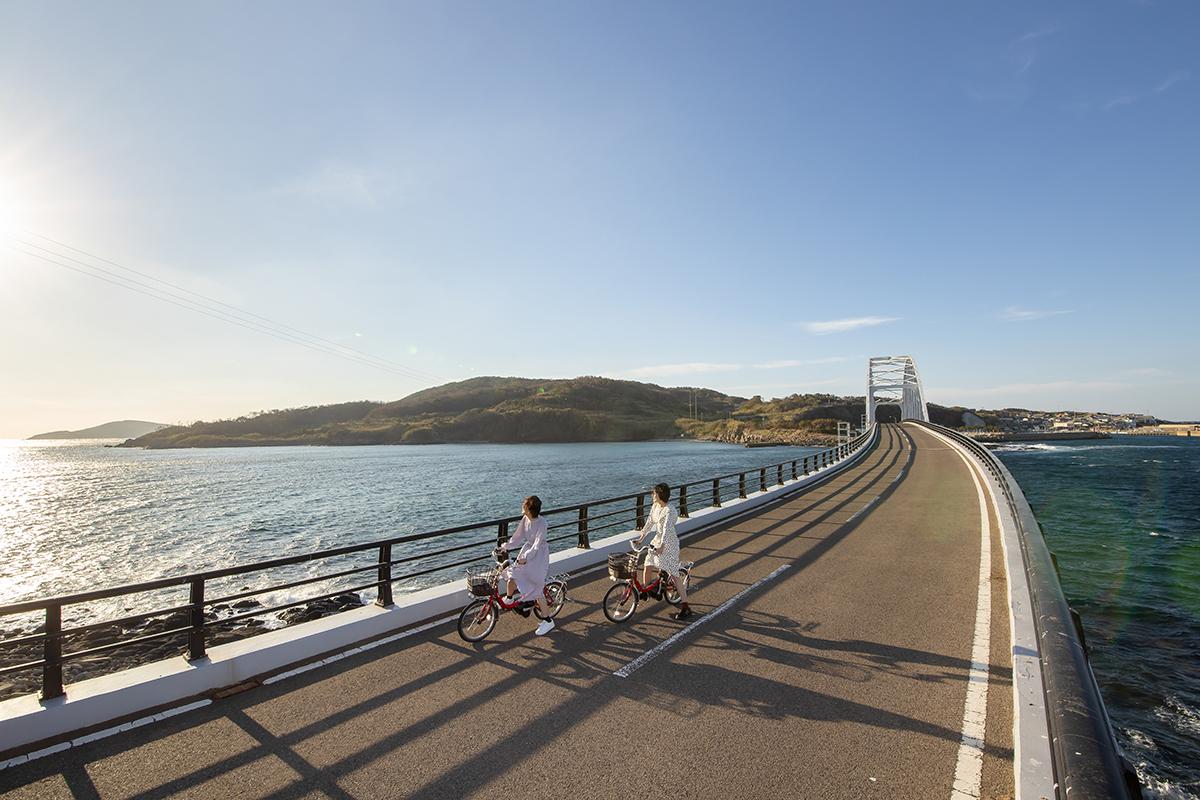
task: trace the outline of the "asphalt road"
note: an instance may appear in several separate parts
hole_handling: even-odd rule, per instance
[[[763,511],[684,540],[684,558],[697,560],[692,600],[699,615],[685,624],[672,621],[666,604],[648,600],[628,624],[612,625],[599,608],[610,581],[602,571],[575,578],[557,629],[545,638],[532,636],[533,621],[505,614],[488,642],[467,646],[448,624],[286,680],[222,699],[202,709],[0,772],[0,798],[299,798],[618,797],[651,792],[673,797],[950,798],[961,737],[979,583],[981,539],[979,501],[966,464],[934,436],[914,426],[884,426],[879,446],[853,469]],[[1012,695],[1005,579],[994,515],[991,511],[991,656],[981,797],[1012,797]],[[649,660],[635,660],[684,631]],[[627,678],[613,674],[637,662]]]

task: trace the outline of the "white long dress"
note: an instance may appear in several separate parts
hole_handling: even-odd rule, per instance
[[[655,552],[648,555],[647,562],[672,576],[678,576],[680,567],[680,551],[676,525],[678,514],[676,510],[668,504],[655,503],[642,530],[643,537],[654,530],[655,534],[651,543],[655,548]]]
[[[520,549],[511,568],[511,576],[516,582],[521,599],[527,601],[535,600],[542,594],[546,581],[549,568],[549,545],[547,539],[548,524],[543,516],[531,520],[528,516],[523,516],[512,538],[504,545],[507,550]],[[514,563],[522,558],[527,562],[523,565]]]

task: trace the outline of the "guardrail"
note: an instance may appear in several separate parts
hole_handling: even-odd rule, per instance
[[[137,644],[168,638],[185,639],[188,660],[205,659],[209,633],[215,628],[346,594],[374,590],[378,606],[393,605],[393,584],[463,567],[490,558],[491,547],[508,539],[509,531],[521,518],[513,516],[258,562],[65,595],[0,605],[0,620],[17,614],[44,613],[42,631],[0,640],[0,651],[20,645],[41,645],[41,658],[0,668],[0,676],[40,668],[43,701],[64,695],[63,666],[71,661],[105,654]],[[803,457],[678,485],[676,496],[681,519],[701,506],[721,507],[723,503],[809,475],[851,455],[871,435],[869,430],[846,443]],[[648,509],[649,490],[543,511],[550,523],[551,543],[574,539],[578,548],[589,549],[591,536],[602,531],[619,532],[644,525]],[[188,594],[167,607],[67,628],[63,626],[63,608],[112,598],[173,591]],[[287,602],[220,617],[208,611],[261,595],[354,576],[368,577],[357,584]],[[210,596],[215,581],[320,561],[340,568],[307,577]],[[101,630],[120,631],[117,640],[67,653],[65,645],[85,633]],[[164,617],[176,626],[146,634],[129,635],[131,627]],[[394,548],[438,540],[447,541],[448,546],[395,557]],[[487,547],[487,554],[458,559],[458,554]],[[365,554],[372,557],[367,563],[351,565],[348,559]],[[482,541],[470,535],[494,532]],[[396,567],[414,568],[398,575]]]
[[[1029,588],[1037,636],[1057,796],[1083,800],[1141,797],[1137,777],[1122,755],[1089,660],[1089,652],[1079,614],[1068,603],[1059,582],[1057,562],[1046,545],[1041,528],[1015,478],[994,454],[971,438],[953,430],[932,423],[916,422],[964,445],[997,480],[1016,525]]]

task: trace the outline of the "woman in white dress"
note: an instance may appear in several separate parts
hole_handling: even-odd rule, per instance
[[[555,627],[554,621],[548,617],[549,609],[544,602],[544,589],[549,568],[549,544],[547,540],[548,524],[540,515],[542,502],[535,494],[526,498],[523,504],[523,515],[513,536],[502,546],[509,550],[519,549],[518,554],[506,577],[509,598],[518,590],[523,601],[536,603],[538,610],[546,617],[534,631],[538,636],[544,635]]]
[[[639,537],[632,543],[635,548],[641,545],[646,536],[653,532],[654,536],[651,543],[655,549],[648,556],[644,565],[643,585],[651,583],[651,568],[656,569],[672,577],[681,600],[678,612],[672,615],[674,619],[683,620],[693,615],[688,603],[685,581],[679,580],[680,562],[680,551],[676,525],[679,513],[669,504],[670,488],[666,483],[659,483],[653,489],[654,504]]]

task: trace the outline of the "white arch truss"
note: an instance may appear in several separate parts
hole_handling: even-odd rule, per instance
[[[902,419],[911,419],[929,422],[929,417],[922,386],[914,361],[910,355],[875,357],[869,359],[866,407],[868,425],[876,423],[876,406],[894,404],[900,407]]]

